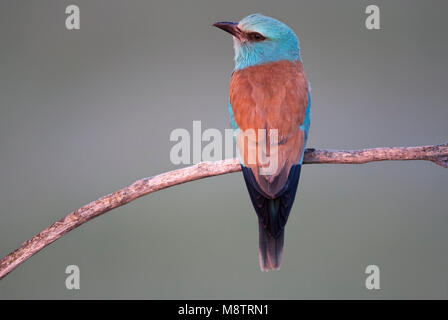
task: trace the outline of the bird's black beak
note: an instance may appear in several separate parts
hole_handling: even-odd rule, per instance
[[[242,36],[242,32],[241,31],[238,27],[238,23],[234,22],[218,22],[214,24],[213,25],[213,26],[221,29],[231,34],[235,37],[241,40]]]

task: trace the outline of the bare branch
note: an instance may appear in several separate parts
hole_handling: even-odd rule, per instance
[[[241,167],[237,159],[231,159],[214,162],[204,162],[188,167],[168,172],[152,177],[141,179],[126,187],[90,203],[69,214],[24,243],[21,247],[0,260],[0,280],[22,263],[35,254],[65,234],[92,219],[115,208],[122,206],[140,197],[172,186],[208,177],[240,171]],[[448,169],[448,142],[442,145],[410,147],[380,148],[342,151],[307,149],[304,159],[304,164],[361,164],[374,161],[397,160],[424,160],[431,161],[443,167]]]

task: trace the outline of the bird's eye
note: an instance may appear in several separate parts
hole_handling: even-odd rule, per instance
[[[250,41],[262,41],[266,39],[263,35],[257,32],[252,32],[248,34],[248,37]]]

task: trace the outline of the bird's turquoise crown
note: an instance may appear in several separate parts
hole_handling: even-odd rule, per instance
[[[299,40],[293,30],[285,24],[280,21],[270,17],[265,16],[261,14],[252,14],[241,20],[238,24],[238,28],[247,33],[257,32],[267,39],[260,41],[242,41],[234,36],[235,64],[235,70],[239,70],[248,67],[282,60],[301,61],[300,54]]]

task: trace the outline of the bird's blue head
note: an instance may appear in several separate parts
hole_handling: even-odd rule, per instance
[[[235,70],[239,70],[248,67],[281,60],[300,61],[300,52],[299,41],[293,30],[283,23],[275,19],[259,14],[252,14],[243,19],[239,23],[233,22],[218,22],[213,25],[233,35],[235,55]]]

